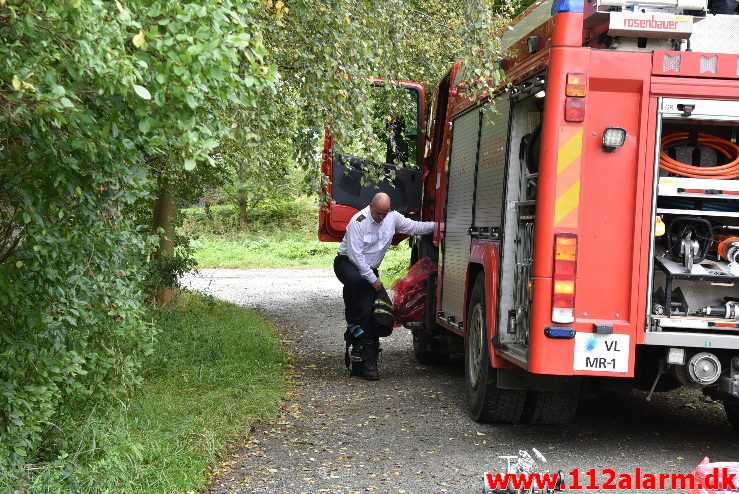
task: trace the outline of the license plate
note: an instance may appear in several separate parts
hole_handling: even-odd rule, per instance
[[[629,335],[615,334],[608,335],[589,333],[577,333],[575,337],[574,370],[602,372],[617,372],[624,373],[628,372],[629,360]]]

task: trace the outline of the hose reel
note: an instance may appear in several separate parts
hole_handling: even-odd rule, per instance
[[[739,178],[739,146],[728,140],[715,135],[701,133],[678,132],[665,135],[662,139],[659,164],[661,169],[675,175],[691,178],[698,178],[719,179],[723,180]],[[697,166],[679,161],[669,156],[667,149],[682,144],[692,144],[695,148],[706,147],[713,150],[719,155],[724,157],[727,162],[721,165],[713,166]]]

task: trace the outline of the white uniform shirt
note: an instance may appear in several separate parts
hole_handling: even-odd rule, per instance
[[[353,216],[347,226],[346,232],[338,251],[339,255],[347,255],[352,262],[359,270],[362,277],[370,283],[374,283],[377,279],[372,270],[379,268],[384,256],[392,241],[393,236],[397,233],[408,235],[425,235],[434,232],[435,223],[414,221],[395,211],[390,211],[386,217],[379,223],[375,222],[370,211],[369,205]]]

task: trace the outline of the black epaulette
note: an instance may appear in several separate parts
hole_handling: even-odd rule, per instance
[[[356,219],[357,222],[360,222],[364,220],[365,218],[366,217],[362,214],[360,214]]]

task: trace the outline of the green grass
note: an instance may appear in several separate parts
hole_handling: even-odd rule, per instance
[[[97,411],[81,425],[79,433],[86,447],[73,456],[78,463],[74,492],[91,493],[184,493],[205,488],[207,473],[214,468],[228,446],[242,440],[255,420],[273,417],[288,385],[284,376],[287,359],[272,328],[257,314],[230,304],[186,293],[178,302],[158,311],[156,322],[160,330],[155,352],[146,362],[142,387],[129,403],[116,404],[109,409]]]
[[[402,242],[398,245],[394,246],[389,249],[381,266],[380,273],[380,277],[385,287],[389,289],[396,280],[406,274],[409,268],[411,252],[407,240]]]
[[[233,205],[211,206],[209,212],[199,206],[182,210],[183,223],[180,233],[190,237],[195,258],[200,268],[278,268],[301,267],[309,268],[330,266],[339,244],[319,242],[317,238],[318,208],[314,200],[299,197],[292,204],[287,216],[265,223],[253,221],[246,232],[237,232],[236,227],[238,212]],[[250,218],[260,218],[256,211],[250,214]]]
[[[192,207],[179,210],[183,223],[178,233],[189,236],[198,268],[331,268],[339,245],[333,242],[326,243],[318,241],[318,203],[316,198],[303,196],[266,202],[248,213],[251,222],[247,232],[236,232],[238,212],[234,204],[214,205],[207,210],[202,207]],[[406,273],[410,258],[409,242],[405,241],[389,250],[381,267],[381,277],[386,286],[390,286],[394,280]]]
[[[211,206],[208,211],[201,207],[193,207],[181,210],[183,224],[179,231],[190,238],[198,268],[332,268],[339,243],[318,241],[318,206],[315,198],[298,197],[286,207],[282,205],[284,216],[277,217],[274,211],[256,210],[250,213],[250,218],[270,218],[270,224],[254,220],[246,232],[236,232],[237,209],[232,204]],[[389,250],[381,267],[381,277],[385,286],[390,286],[394,280],[406,273],[410,258],[409,242],[405,241]]]
[[[338,243],[325,243],[317,241],[317,233],[312,238],[301,231],[287,231],[285,232],[261,232],[219,236],[213,235],[204,235],[191,241],[198,267],[205,268],[247,268],[330,267],[338,247]]]
[[[288,231],[284,232],[248,233],[230,236],[217,236],[213,235],[203,236],[191,242],[198,268],[332,268],[339,244],[319,242],[315,233],[310,235],[300,231]],[[407,270],[410,258],[409,242],[405,241],[389,250],[381,267],[381,277],[386,286],[390,286],[397,277],[404,275]]]

